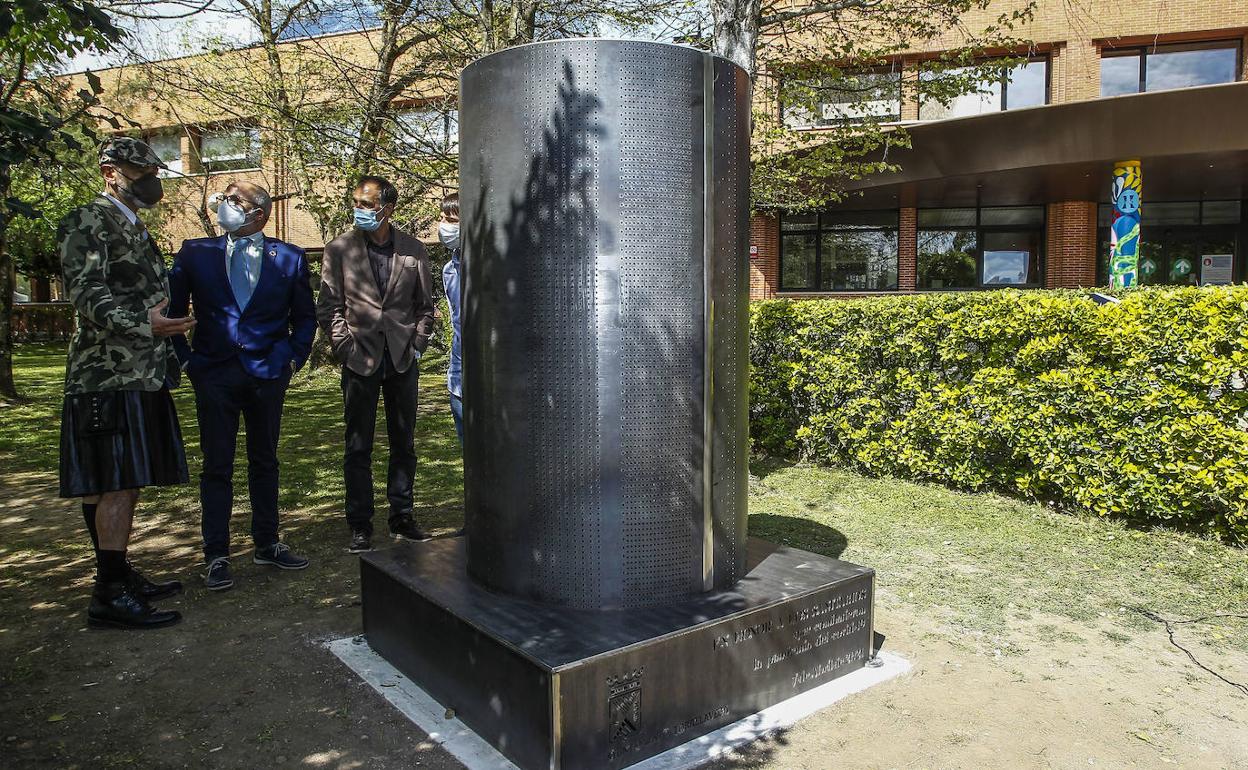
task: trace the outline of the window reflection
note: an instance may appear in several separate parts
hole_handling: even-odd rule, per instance
[[[897,289],[898,275],[898,213],[895,209],[874,211],[836,211],[813,215],[792,215],[781,218],[781,290],[858,291],[880,291]]]
[[[817,257],[816,234],[802,234],[800,235],[786,235],[781,239],[782,256],[781,287],[786,288],[813,288],[816,280],[816,261]]]
[[[1012,69],[1007,77],[1004,109],[1012,109],[1045,105],[1047,101],[1047,59],[1028,62]]]
[[[1239,44],[1232,42],[1164,45],[1137,49],[1107,49],[1101,55],[1101,96],[1109,96],[1136,93],[1140,91],[1156,91],[1233,82],[1238,79],[1239,65]]]
[[[1140,80],[1140,69],[1141,56],[1137,53],[1129,55],[1106,55],[1101,61],[1101,96],[1114,96],[1139,92]]]
[[[816,79],[796,78],[785,82],[781,96],[785,126],[795,129],[820,127],[874,120],[889,122],[900,120],[901,104],[901,72],[899,66],[886,70],[841,73]]]
[[[1238,55],[1238,47],[1223,47],[1214,49],[1192,50],[1176,50],[1159,48],[1156,53],[1146,54],[1146,90],[1153,91],[1232,82],[1236,80]]]
[[[919,231],[917,243],[918,248],[917,281],[918,289],[976,288],[976,234],[974,230]]]
[[[897,281],[897,230],[844,230],[837,232],[824,233],[822,237],[822,290],[883,290],[895,288]]]
[[[1042,282],[1044,206],[1009,206],[999,207],[918,210],[917,289],[968,289],[1013,286],[1037,286]]]
[[[1038,283],[1039,232],[986,232],[984,236],[984,244],[982,282],[984,286],[999,285],[1024,285]]]
[[[934,120],[977,115],[997,111],[1043,105],[1048,102],[1047,74],[1048,70],[1048,58],[1038,58],[1015,66],[1006,71],[1000,80],[980,84],[975,92],[954,96],[947,105],[934,98],[925,98],[920,101],[919,120]],[[970,68],[954,68],[941,73],[923,73],[920,78],[933,79],[946,75],[962,76],[971,72]]]

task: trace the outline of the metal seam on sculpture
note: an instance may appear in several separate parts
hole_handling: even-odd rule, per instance
[[[551,741],[551,749],[550,770],[560,770],[562,753],[562,721],[560,697],[560,674],[556,671],[552,671],[550,677],[550,699],[552,710]]]
[[[867,646],[866,657],[870,661],[874,649],[875,623],[876,619],[875,614],[874,603],[872,603],[870,610],[870,618],[869,629],[867,637]],[[870,575],[871,583],[871,597],[876,596],[876,574],[873,569]]]
[[[714,244],[713,235],[715,231],[713,210],[714,166],[714,57],[704,53],[703,58],[703,220],[703,270],[704,316],[703,449],[702,487],[703,493],[703,589],[710,591],[714,586],[713,458],[714,424],[713,405],[714,383],[714,295],[711,284],[713,274]]]

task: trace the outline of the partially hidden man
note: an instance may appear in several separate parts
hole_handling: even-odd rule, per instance
[[[325,245],[317,316],[342,367],[345,428],[344,470],[346,494],[346,520],[352,535],[348,550],[354,554],[372,549],[374,498],[371,461],[379,396],[384,397],[389,453],[386,491],[389,504],[389,529],[392,534],[417,541],[429,538],[413,519],[413,485],[417,458],[414,445],[419,373],[418,360],[427,346],[435,318],[430,266],[425,248],[416,237],[394,226],[391,221],[398,201],[398,189],[383,177],[362,177],[354,192],[354,228]]]
[[[91,627],[148,628],[172,625],[180,620],[180,612],[156,609],[151,603],[177,594],[183,588],[178,581],[155,583],[144,578],[127,560],[134,513],[143,486],[187,484],[188,473],[178,420],[170,389],[179,383],[179,366],[168,338],[189,331],[195,320],[166,316],[169,293],[163,258],[136,212],[157,205],[164,193],[157,171],[165,166],[146,143],[127,137],[105,141],[99,160],[105,191],[91,203],[71,211],[59,225],[58,238],[65,291],[77,314],[77,324],[68,350],[60,445],[60,497],[81,498],[84,519],[96,553],[97,575],[87,615]]]
[[[303,570],[309,563],[279,539],[278,485],[279,481],[278,443],[285,395],[292,376],[308,359],[316,327],[315,307],[304,250],[262,233],[271,213],[272,200],[265,188],[237,181],[223,191],[216,215],[224,236],[184,241],[170,272],[171,312],[181,315],[191,303],[198,325],[189,344],[184,336],[174,338],[174,346],[195,393],[203,457],[200,490],[206,587],[216,591],[232,588],[229,523],[232,513],[234,463],[240,418],[245,423],[253,563],[288,570]]]

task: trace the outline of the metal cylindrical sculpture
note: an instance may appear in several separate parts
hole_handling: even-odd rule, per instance
[[[580,609],[626,608],[671,601],[733,584],[744,575],[748,444],[748,270],[749,80],[743,69],[725,59],[679,45],[597,39],[544,42],[513,48],[482,58],[462,71],[460,111],[460,190],[465,272],[463,322],[466,506],[469,570],[475,580],[502,592]]]

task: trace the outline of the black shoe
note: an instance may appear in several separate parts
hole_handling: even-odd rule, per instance
[[[309,563],[308,559],[294,554],[287,545],[279,542],[265,548],[256,550],[253,557],[253,562],[257,564],[276,566],[285,570],[300,570],[306,568]]]
[[[353,531],[348,550],[349,553],[360,553],[372,551],[371,533],[363,531]]]
[[[176,595],[183,590],[182,582],[175,580],[157,583],[149,580],[140,573],[127,561],[128,572],[125,582],[132,593],[144,600],[150,602],[156,601]]]
[[[225,557],[219,557],[214,559],[209,563],[205,578],[206,587],[210,590],[215,591],[229,590],[235,584],[229,570],[229,559]]]
[[[125,580],[111,583],[96,583],[88,610],[88,626],[94,628],[142,629],[163,627],[178,623],[182,616],[176,611],[158,611],[130,590]]]
[[[425,541],[430,540],[432,536],[419,528],[411,518],[405,518],[394,521],[390,525],[390,531],[393,535],[410,540],[417,541]]]

